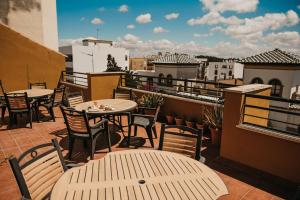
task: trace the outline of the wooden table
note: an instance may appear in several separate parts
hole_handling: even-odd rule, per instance
[[[85,110],[88,114],[95,115],[102,115],[115,114],[128,111],[132,111],[133,110],[137,107],[137,103],[133,101],[129,100],[117,99],[104,99],[100,100],[92,101],[81,103],[75,106],[75,110],[80,111]],[[112,110],[97,109],[93,109],[93,107],[95,102],[99,105],[108,105],[112,107]]]
[[[51,200],[91,199],[116,200],[141,200],[188,199],[201,200],[199,199],[212,200],[228,193],[226,186],[217,174],[211,169],[198,161],[182,155],[165,151],[151,150],[128,150],[126,151],[112,152],[108,154],[100,160],[92,160],[83,166],[71,169],[64,173],[55,185],[52,191]]]
[[[26,92],[29,99],[30,98],[39,98],[53,94],[54,91],[50,89],[28,89],[24,90],[20,90],[9,92],[12,93],[22,93]]]

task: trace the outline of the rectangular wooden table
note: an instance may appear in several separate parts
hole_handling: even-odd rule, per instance
[[[217,198],[228,193],[226,186],[217,174],[211,169],[198,161],[179,154],[164,151],[150,150],[129,150],[109,153],[103,159],[90,161],[86,165],[69,170],[58,180],[53,189],[51,196],[52,200],[90,199],[121,200],[143,200],[184,199],[205,200]]]

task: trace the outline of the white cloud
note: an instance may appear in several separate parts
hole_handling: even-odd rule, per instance
[[[136,36],[131,34],[126,34],[124,37],[124,41],[128,42],[129,43],[134,44],[138,42],[139,41],[139,37]]]
[[[128,12],[128,5],[124,5],[126,4],[122,5],[121,5],[118,10],[120,10],[118,11],[124,13]]]
[[[212,32],[222,32],[224,30],[221,26],[217,26],[212,28],[209,30]]]
[[[105,23],[99,18],[95,18],[91,20],[91,23],[95,25],[99,25]]]
[[[129,24],[128,26],[127,24],[127,29],[135,29],[135,25],[133,24]]]
[[[165,14],[165,18],[168,20],[173,20],[178,18],[179,17],[179,13],[170,13],[166,15]]]
[[[81,21],[85,21],[85,17],[81,17],[80,20]]]
[[[200,0],[202,3],[205,9],[209,11],[217,12],[234,11],[240,13],[253,12],[256,10],[258,3],[259,5],[259,0]]]
[[[101,12],[105,11],[105,7],[101,7],[97,9],[100,13]]]
[[[300,36],[298,32],[294,31],[288,32],[290,31],[285,31],[287,32],[271,33],[264,37],[264,41],[269,44],[271,44],[274,48],[278,47],[292,49],[296,50],[297,48],[299,51],[300,41]]]
[[[201,17],[189,19],[187,22],[190,26],[206,24],[211,25],[217,24],[221,24],[221,23],[229,25],[240,24],[243,22],[243,19],[239,19],[238,17],[234,16],[233,16],[226,18],[222,16],[217,12],[209,12],[209,13]]]
[[[169,32],[169,31],[159,26],[160,27],[155,27],[153,30],[154,33],[164,33]]]
[[[136,21],[141,24],[150,23],[152,21],[151,18],[151,14],[149,13],[145,13],[147,14],[142,14],[136,17]]]
[[[211,32],[209,33],[200,34],[198,33],[194,33],[193,36],[194,37],[198,38],[203,37],[209,37],[213,35],[213,33]]]

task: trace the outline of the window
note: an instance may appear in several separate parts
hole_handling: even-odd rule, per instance
[[[160,72],[158,79],[158,83],[159,85],[163,85],[164,83],[164,75],[161,73]]]
[[[227,65],[222,65],[222,68],[227,68]]]
[[[72,54],[67,54],[65,58],[65,61],[68,62],[72,62],[73,61],[73,57]]]
[[[231,76],[232,76],[232,71],[230,70],[228,75]]]
[[[263,84],[264,83],[262,79],[258,77],[257,77],[253,79],[252,78],[251,84]]]
[[[282,92],[283,86],[280,80],[277,79],[273,79],[269,81],[269,85],[272,85],[271,94],[271,96],[275,96],[280,97],[282,96]]]
[[[215,68],[218,69],[218,65],[215,65]]]
[[[216,75],[214,78],[215,83],[217,81],[218,77]]]
[[[214,74],[217,75],[218,75],[218,70],[215,70]]]
[[[173,82],[172,77],[172,75],[168,74],[166,78],[166,82],[167,86],[172,87]]]
[[[125,61],[129,60],[128,59],[128,56],[126,54],[125,56]]]

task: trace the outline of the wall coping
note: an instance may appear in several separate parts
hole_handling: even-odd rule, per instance
[[[235,127],[242,129],[255,132],[259,134],[260,134],[276,138],[286,140],[292,142],[299,143],[300,145],[300,137],[295,136],[286,134],[284,134],[278,131],[268,130],[263,128],[250,125],[240,124],[239,124]]]
[[[245,85],[234,87],[232,87],[224,89],[224,92],[230,92],[239,93],[243,93],[241,94],[252,92],[264,90],[268,89],[272,87],[271,85],[259,84],[247,84],[249,85]]]
[[[126,73],[124,72],[101,72],[99,73],[87,73],[88,76],[93,76],[91,77],[98,76],[102,76],[117,75],[122,75]]]

